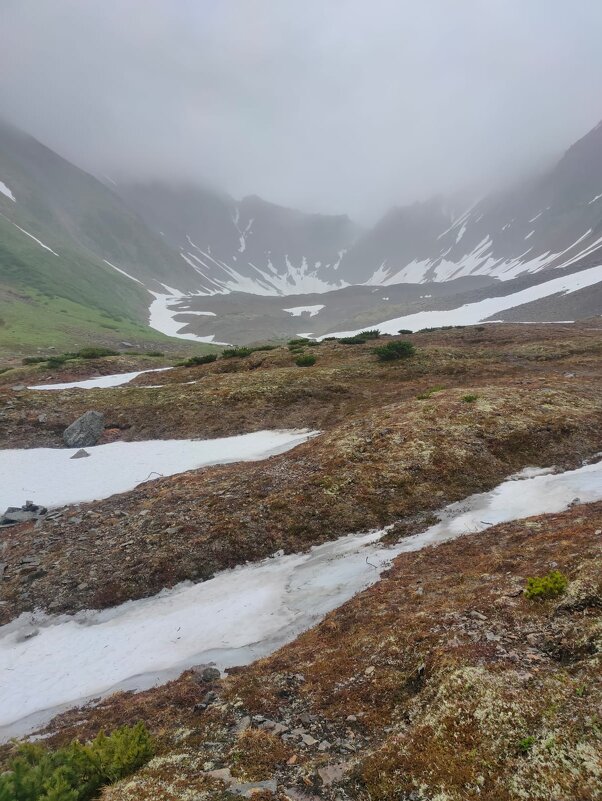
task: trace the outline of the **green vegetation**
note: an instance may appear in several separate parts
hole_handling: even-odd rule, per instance
[[[293,353],[302,351],[304,347],[308,344],[308,340],[304,339],[294,339],[287,342],[288,349]]]
[[[119,355],[117,351],[108,348],[96,347],[86,347],[77,352],[76,356],[83,359],[92,359]]]
[[[527,579],[527,584],[524,593],[527,598],[531,600],[544,600],[560,596],[564,593],[568,584],[568,578],[558,570],[555,570],[542,577],[531,577]]]
[[[359,332],[357,336],[364,339],[377,339],[382,335],[378,329],[370,329]]]
[[[244,358],[249,356],[253,352],[251,348],[245,347],[237,347],[235,348],[224,349],[222,352],[222,358]]]
[[[415,355],[415,348],[412,343],[405,341],[398,341],[396,342],[391,342],[373,349],[373,353],[382,361],[390,361],[409,358]]]
[[[31,365],[41,363],[47,361],[48,357],[40,356],[38,357],[27,357],[22,359],[22,365]]]
[[[398,332],[398,334],[407,335],[407,334],[411,334],[414,332],[410,329],[400,329]]]
[[[438,385],[427,390],[417,395],[417,399],[422,400],[428,399],[438,392],[442,391],[446,388]]]
[[[141,722],[132,727],[124,726],[107,736],[102,732],[91,742],[84,744],[74,741],[69,745],[52,752],[40,745],[25,743],[20,745],[16,756],[10,760],[7,771],[0,776],[0,801],[86,801],[96,796],[101,787],[114,782],[132,773],[148,761],[153,755],[153,745],[150,735]]]
[[[520,753],[525,754],[529,752],[533,746],[535,742],[535,738],[532,736],[528,736],[518,741],[517,748]]]
[[[473,403],[477,401],[478,397],[478,395],[470,393],[463,396],[462,401],[466,403]]]
[[[217,360],[217,354],[207,354],[205,355],[198,356],[193,356],[183,361],[178,363],[178,366],[188,367],[206,364],[214,362]]]
[[[356,335],[357,336],[345,337],[341,338],[337,340],[339,343],[347,345],[365,344],[366,339]]]
[[[312,354],[304,354],[297,357],[295,361],[295,364],[300,367],[306,367],[314,365],[316,362],[316,357]]]
[[[164,357],[165,353],[161,351],[155,350],[151,350],[142,355],[146,355],[152,357]]]

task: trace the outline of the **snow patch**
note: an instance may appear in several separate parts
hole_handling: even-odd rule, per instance
[[[301,306],[283,309],[283,311],[290,313],[294,317],[298,317],[305,313],[309,313],[309,316],[312,317],[316,316],[325,306],[324,304],[315,304],[317,305],[305,306]]]
[[[168,680],[194,664],[214,661],[220,669],[248,663],[271,653],[362,590],[375,583],[394,557],[523,517],[563,511],[578,497],[584,504],[602,499],[602,462],[558,475],[531,469],[507,480],[489,493],[474,495],[441,511],[439,523],[388,548],[379,543],[386,530],[348,536],[311,549],[308,553],[280,556],[219,573],[213,579],[197,584],[185,583],[149,598],[127,602],[111,609],[56,616],[28,612],[0,629],[0,670],[4,684],[4,698],[0,715],[0,734],[3,739],[22,734],[52,717],[59,710],[120,689],[143,689]]]
[[[16,199],[14,195],[7,185],[4,182],[0,181],[0,193],[7,197],[14,202],[16,202]]]
[[[0,474],[4,476],[0,489],[0,509],[12,505],[21,506],[28,498],[41,505],[53,507],[102,499],[131,489],[150,478],[170,475],[210,465],[259,460],[284,452],[314,436],[318,432],[277,430],[256,432],[232,437],[204,440],[164,440],[133,442],[120,441],[86,448],[91,457],[83,459],[71,459],[78,449],[56,448],[12,449],[0,450]]]
[[[115,270],[131,280],[141,285],[143,285],[141,281],[128,273],[122,269],[116,266],[107,260],[103,258],[103,262]]]
[[[147,373],[160,372],[174,369],[170,367],[165,367],[146,370],[101,376],[95,378],[72,382],[52,384],[46,384],[27,387],[32,390],[60,390],[76,388],[84,389],[107,388],[120,386],[128,383],[138,376]]]

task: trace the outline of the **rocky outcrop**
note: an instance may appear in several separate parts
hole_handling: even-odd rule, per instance
[[[80,417],[65,430],[63,434],[63,439],[66,446],[72,448],[83,448],[92,446],[96,444],[100,438],[104,430],[104,418],[102,414],[92,410],[85,413]]]

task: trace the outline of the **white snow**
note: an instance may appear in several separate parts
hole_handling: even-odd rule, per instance
[[[104,388],[115,387],[129,383],[138,376],[147,373],[160,372],[172,369],[171,367],[160,368],[131,372],[107,375],[79,381],[63,383],[38,385],[27,388],[34,390],[60,390],[76,388],[85,389]]]
[[[437,327],[447,325],[457,325],[474,324],[485,320],[498,312],[507,310],[542,298],[561,293],[568,294],[602,282],[602,264],[579,272],[547,281],[508,295],[485,299],[450,310],[425,311],[392,319],[375,324],[382,332],[392,334],[403,328],[415,331],[427,327]],[[351,331],[333,332],[324,336],[352,336],[358,333],[361,329]]]
[[[309,313],[309,316],[312,317],[316,316],[325,306],[324,304],[318,304],[314,305],[306,306],[301,306],[283,309],[283,311],[290,313],[292,316],[296,317],[300,316],[305,313]]]
[[[531,232],[527,234],[524,238],[526,240],[533,236],[535,232],[535,230],[532,230]]]
[[[44,243],[33,235],[15,223],[3,214],[0,213],[0,216],[2,216],[10,222],[19,230],[33,240],[39,245],[46,250],[50,252],[54,255],[58,257],[60,255],[57,253]]]
[[[602,199],[602,194],[598,194],[591,200],[590,200],[588,204],[592,204],[599,200],[601,197]]]
[[[131,489],[150,478],[172,475],[205,466],[240,461],[256,461],[283,452],[305,441],[318,432],[277,430],[256,432],[237,436],[206,440],[160,440],[136,442],[117,442],[85,448],[90,455],[86,458],[71,459],[78,449],[57,448],[11,449],[0,450],[0,508],[5,509],[8,505],[19,506],[29,499],[41,505],[53,507],[105,498]]]
[[[104,263],[131,280],[141,285],[143,285],[141,281],[115,265],[103,258]]]
[[[0,181],[0,193],[4,195],[14,202],[16,202],[16,199],[14,195],[7,185],[4,182]]]
[[[226,345],[230,343],[216,342],[213,335],[201,336],[191,333],[180,333],[181,329],[186,327],[187,323],[183,323],[175,320],[175,315],[189,313],[177,308],[183,299],[188,299],[194,296],[187,296],[175,289],[169,287],[170,294],[151,292],[155,299],[151,304],[149,310],[149,326],[154,329],[168,336],[207,343]]]
[[[0,713],[0,736],[4,739],[30,731],[61,709],[120,689],[140,689],[164,682],[191,665],[213,661],[221,668],[248,663],[269,653],[318,621],[327,613],[376,581],[394,556],[488,528],[497,523],[534,515],[564,511],[577,496],[583,503],[602,499],[602,462],[558,475],[532,469],[509,479],[489,493],[475,495],[442,511],[440,523],[387,549],[378,543],[385,530],[348,536],[312,549],[309,553],[277,557],[217,574],[213,579],[197,584],[185,583],[150,598],[130,602],[102,611],[85,611],[72,616],[49,616],[41,613],[25,614],[0,629],[0,673],[3,678],[4,699]]]

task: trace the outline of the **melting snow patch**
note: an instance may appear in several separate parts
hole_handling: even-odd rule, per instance
[[[9,188],[4,182],[0,181],[0,193],[4,195],[14,202],[16,201],[16,199],[12,192]]]
[[[39,613],[25,614],[0,629],[0,670],[4,683],[4,699],[0,715],[0,735],[5,739],[23,733],[51,718],[58,710],[120,689],[142,689],[168,680],[193,664],[215,661],[220,668],[248,663],[275,650],[357,593],[375,582],[394,556],[482,530],[498,523],[566,509],[578,496],[583,503],[602,499],[602,463],[551,476],[532,470],[509,479],[490,492],[476,495],[444,509],[440,523],[387,549],[378,543],[385,530],[350,536],[316,547],[305,554],[281,556],[219,573],[213,579],[197,584],[185,583],[150,598],[130,602],[102,611],[87,611],[75,615],[49,616]]]
[[[131,280],[141,285],[142,285],[142,282],[125,271],[105,259],[104,258],[104,263]]]
[[[117,442],[86,448],[91,458],[83,460],[70,459],[78,449],[56,448],[14,449],[0,450],[0,475],[4,476],[0,489],[0,508],[23,504],[27,498],[48,508],[105,498],[131,489],[150,478],[166,476],[210,465],[259,460],[284,452],[314,436],[317,432],[283,430],[279,431],[263,431],[230,437],[206,440],[160,440],[137,442]]]
[[[325,307],[324,304],[315,304],[317,305],[305,306],[301,306],[283,309],[283,311],[291,314],[292,316],[296,317],[300,316],[305,313],[309,313],[309,317],[314,317]]]
[[[83,389],[104,388],[116,387],[122,385],[127,384],[138,376],[147,373],[160,372],[169,370],[174,368],[166,367],[139,371],[108,375],[95,378],[72,382],[53,384],[48,384],[32,386],[27,388],[34,390],[59,390],[77,388]]]
[[[187,324],[175,320],[175,315],[187,313],[176,305],[175,309],[173,304],[179,304],[185,296],[172,288],[165,287],[171,293],[169,295],[151,292],[155,299],[151,304],[149,310],[149,326],[154,329],[168,336],[200,342],[225,345],[230,343],[214,342],[214,335],[201,336],[191,333],[179,333]]]

